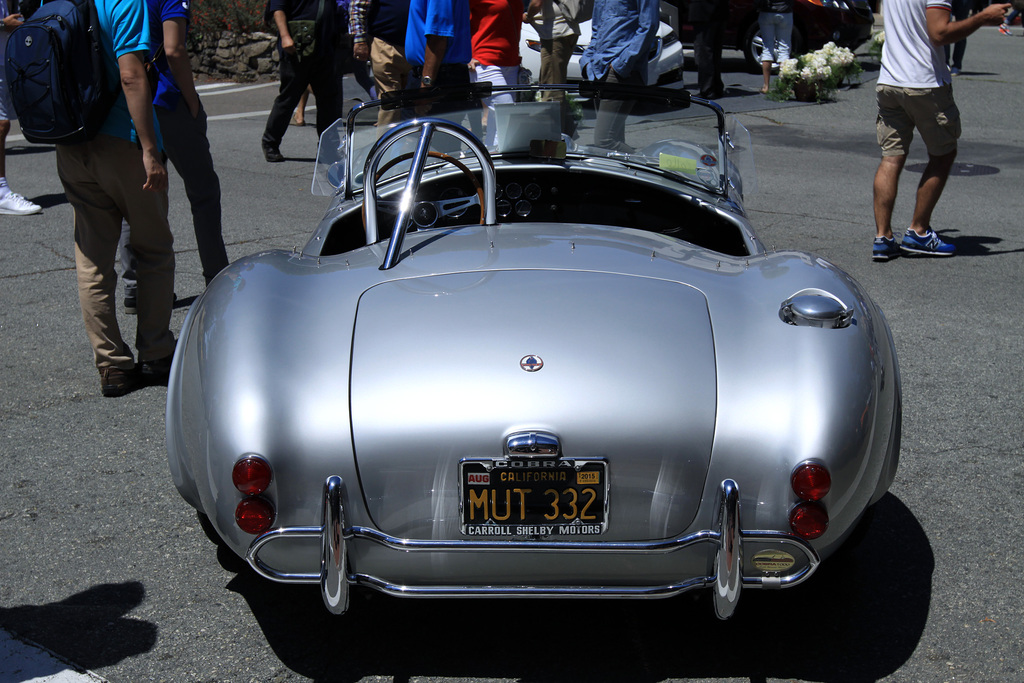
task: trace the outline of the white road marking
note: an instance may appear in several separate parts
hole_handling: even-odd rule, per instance
[[[269,115],[271,110],[266,110],[262,111],[242,112],[237,113],[213,116],[209,116],[207,120],[210,121],[217,121],[257,117],[265,117]],[[316,111],[316,105],[307,105],[306,110],[307,114]]]
[[[226,94],[231,94],[251,90],[272,87],[279,88],[279,82],[275,81],[272,82],[249,85],[241,85],[229,82],[197,85],[196,89],[203,97],[207,97]]]
[[[90,672],[78,673],[74,666],[41,647],[29,644],[14,637],[5,630],[0,629],[0,681],[7,681],[23,683],[106,683],[106,680]]]
[[[280,84],[276,81],[272,82],[242,86],[231,82],[197,85],[197,91],[200,91],[204,98],[219,95],[236,93],[255,89],[272,87],[277,88]],[[216,121],[255,117],[265,117],[269,115],[270,110],[243,112],[208,117],[208,121]],[[25,142],[25,137],[20,134],[12,134],[7,137],[8,143]],[[307,107],[307,111],[316,111],[316,106],[311,104]]]

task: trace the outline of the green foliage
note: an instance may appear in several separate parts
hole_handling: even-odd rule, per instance
[[[268,30],[263,18],[266,0],[199,0],[191,4],[191,16],[190,37],[192,41],[199,41],[218,35],[222,31],[229,31],[239,33],[248,33]]]
[[[879,31],[872,34],[868,47],[868,54],[873,58],[877,60],[881,60],[885,38],[884,31]]]

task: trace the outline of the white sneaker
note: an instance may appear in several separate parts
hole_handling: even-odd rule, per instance
[[[20,195],[12,191],[10,192],[0,200],[0,214],[15,215],[28,215],[38,213],[42,210],[40,206],[29,201]]]

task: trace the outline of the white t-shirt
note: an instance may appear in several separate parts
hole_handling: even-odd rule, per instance
[[[933,44],[928,36],[926,14],[926,8],[941,8],[951,12],[951,0],[884,0],[883,13],[885,33],[881,69],[877,84],[914,88],[935,88],[951,82],[950,72],[946,62],[943,48]]]

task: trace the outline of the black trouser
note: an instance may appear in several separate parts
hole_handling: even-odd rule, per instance
[[[292,115],[303,93],[309,85],[316,100],[316,125],[318,136],[343,114],[340,76],[335,71],[335,51],[331,49],[300,61],[293,55],[281,53],[280,70],[280,89],[268,118],[262,141],[264,146],[278,147],[288,127]]]
[[[694,22],[694,56],[696,64],[698,77],[698,92],[701,97],[718,97],[724,92],[724,84],[721,77],[721,64],[723,44],[724,22],[720,21]]]

